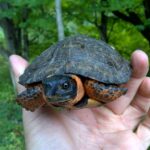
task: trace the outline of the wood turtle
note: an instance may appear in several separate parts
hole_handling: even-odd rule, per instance
[[[116,99],[127,92],[127,88],[122,85],[127,82],[130,78],[132,70],[129,62],[122,57],[120,55],[116,50],[107,44],[105,42],[88,37],[84,35],[80,35],[78,36],[68,37],[47,49],[30,64],[26,69],[23,75],[21,75],[19,79],[19,83],[25,86],[26,90],[21,93],[17,96],[17,101],[20,105],[28,110],[33,111],[38,108],[46,105],[71,109],[90,107],[94,107],[102,105],[112,101]]]

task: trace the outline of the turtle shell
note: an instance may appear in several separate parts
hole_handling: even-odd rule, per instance
[[[104,83],[111,84],[121,84],[126,82],[129,80],[131,73],[131,68],[129,62],[124,59],[116,50],[104,42],[99,40],[94,39],[83,35],[78,35],[80,36],[69,37],[63,40],[52,46],[46,50],[32,62],[21,77],[19,83],[26,85],[38,82],[40,82],[43,78],[57,74],[74,74],[79,75],[93,79]]]

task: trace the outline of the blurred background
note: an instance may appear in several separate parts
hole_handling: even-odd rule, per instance
[[[98,39],[102,39],[114,47],[125,57],[130,60],[131,53],[136,49],[141,49],[147,53],[150,58],[150,1],[148,0],[97,0],[84,0],[80,1],[68,0],[22,0],[0,0],[0,90],[1,88],[0,97],[0,150],[24,150],[24,145],[21,108],[15,103],[15,86],[11,80],[11,71],[8,59],[11,54],[18,54],[25,58],[31,62],[34,58],[51,45],[63,39],[67,36],[78,34],[84,34]]]

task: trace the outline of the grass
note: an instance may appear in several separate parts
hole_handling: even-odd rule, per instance
[[[23,150],[24,148],[23,132],[21,114],[21,108],[16,104],[15,100],[15,96],[12,85],[10,76],[9,75],[8,64],[4,58],[0,57],[0,62],[1,66],[0,71],[0,90],[1,88],[0,95],[0,136],[0,150]]]

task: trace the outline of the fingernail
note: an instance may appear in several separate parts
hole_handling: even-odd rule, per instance
[[[146,75],[148,71],[149,64],[148,63],[148,56],[144,52],[140,50],[135,50],[137,51],[133,52],[132,57],[132,66],[134,67],[133,70],[133,76],[139,78],[140,78]]]

